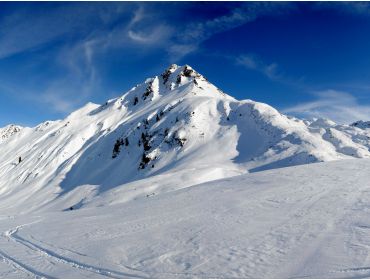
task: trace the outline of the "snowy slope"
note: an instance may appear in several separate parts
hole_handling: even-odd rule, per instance
[[[168,183],[174,175],[183,180],[182,188],[194,184],[251,172],[315,162],[354,158],[366,158],[370,156],[370,130],[354,126],[338,125],[327,120],[305,121],[283,115],[268,105],[248,100],[239,101],[225,94],[189,66],[172,65],[163,73],[136,86],[121,97],[108,101],[102,105],[89,103],[63,120],[45,122],[33,128],[19,128],[12,125],[1,130],[0,155],[0,193],[2,200],[0,211],[19,211],[19,206],[32,199],[32,204],[21,211],[31,211],[45,206],[51,202],[58,204],[58,210],[74,205],[79,207],[93,200],[95,196],[110,192],[125,183],[136,183],[140,180],[158,182],[164,177]],[[173,185],[157,183],[152,186],[158,192],[174,190]],[[127,197],[116,196],[113,200],[126,201]],[[23,162],[17,163],[20,156]]]
[[[248,174],[206,183],[160,195],[146,196],[121,204],[102,207],[89,207],[75,211],[52,212],[12,216],[6,215],[0,216],[0,259],[0,276],[23,278],[45,277],[82,278],[129,278],[134,277],[149,278],[346,278],[369,277],[370,216],[369,211],[370,200],[369,179],[370,161],[356,159],[297,166]],[[141,184],[142,189],[150,190],[150,184]],[[107,196],[99,200],[110,200]]]

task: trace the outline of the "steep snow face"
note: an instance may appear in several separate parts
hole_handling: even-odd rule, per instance
[[[168,178],[175,176],[183,180],[182,187],[243,173],[294,165],[349,158],[361,158],[370,157],[370,131],[351,126],[338,125],[330,121],[304,121],[283,115],[270,106],[249,100],[239,101],[225,94],[188,65],[183,66],[171,65],[164,73],[136,86],[122,96],[100,105],[89,103],[63,120],[45,122],[33,128],[23,128],[7,136],[0,144],[0,193],[3,198],[0,210],[14,208],[30,199],[34,201],[28,211],[38,208],[57,198],[64,198],[65,204],[58,204],[60,208],[67,207],[73,198],[73,204],[81,206],[103,192],[114,191],[116,187],[126,183],[154,178]],[[153,188],[158,192],[170,190],[170,186],[154,180]]]

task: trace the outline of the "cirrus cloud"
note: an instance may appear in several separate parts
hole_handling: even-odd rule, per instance
[[[333,120],[338,123],[351,123],[358,120],[369,120],[370,112],[370,106],[362,105],[358,99],[353,95],[347,92],[345,92],[329,89],[330,90],[318,91],[312,93],[316,98],[312,101],[301,103],[294,106],[283,109],[283,113],[290,114],[294,114],[298,116],[308,118],[321,117]]]

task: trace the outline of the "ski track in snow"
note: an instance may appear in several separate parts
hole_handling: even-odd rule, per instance
[[[35,269],[24,264],[19,261],[18,261],[12,257],[0,250],[0,256],[2,259],[2,261],[16,270],[27,276],[27,278],[34,278],[38,279],[45,278],[54,278],[49,275],[36,271]]]
[[[0,251],[0,257],[2,258],[3,262],[10,266],[16,270],[28,276],[26,277],[33,278],[53,278],[51,276],[38,271],[31,267],[17,260],[1,250]],[[26,225],[30,225],[37,222],[33,222],[28,224],[20,225],[3,233],[1,237],[6,237],[7,239],[20,228]]]
[[[42,247],[32,242],[21,237],[17,234],[20,229],[27,226],[40,222],[40,220],[34,222],[21,225],[15,227],[4,232],[2,236],[15,243],[21,245],[30,249],[35,253],[46,258],[59,263],[65,264],[69,266],[74,269],[84,270],[90,272],[94,273],[96,275],[104,276],[108,278],[143,278],[144,276],[140,274],[134,274],[126,273],[100,268],[79,262],[63,256],[51,250]],[[5,253],[0,250],[0,256],[4,262],[20,271],[25,273],[33,278],[56,278],[38,271],[9,256],[9,255]]]

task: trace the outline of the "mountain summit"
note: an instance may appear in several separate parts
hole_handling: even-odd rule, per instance
[[[12,207],[28,199],[34,200],[35,208],[44,207],[52,202],[61,208],[70,206],[72,199],[75,205],[85,205],[98,194],[115,191],[116,187],[141,180],[152,180],[155,192],[171,190],[171,178],[182,178],[184,187],[203,182],[250,172],[309,163],[342,159],[370,157],[370,130],[363,127],[339,125],[327,120],[318,119],[307,121],[283,115],[269,105],[249,100],[239,101],[223,92],[188,65],[180,66],[173,64],[162,73],[136,86],[120,97],[110,100],[101,105],[89,103],[62,120],[45,122],[33,128],[23,128],[12,126],[1,129],[0,162],[0,194],[7,198],[3,207]],[[136,193],[132,193],[124,198],[115,196],[111,200],[130,199],[135,197]],[[22,192],[21,198],[12,194]]]

